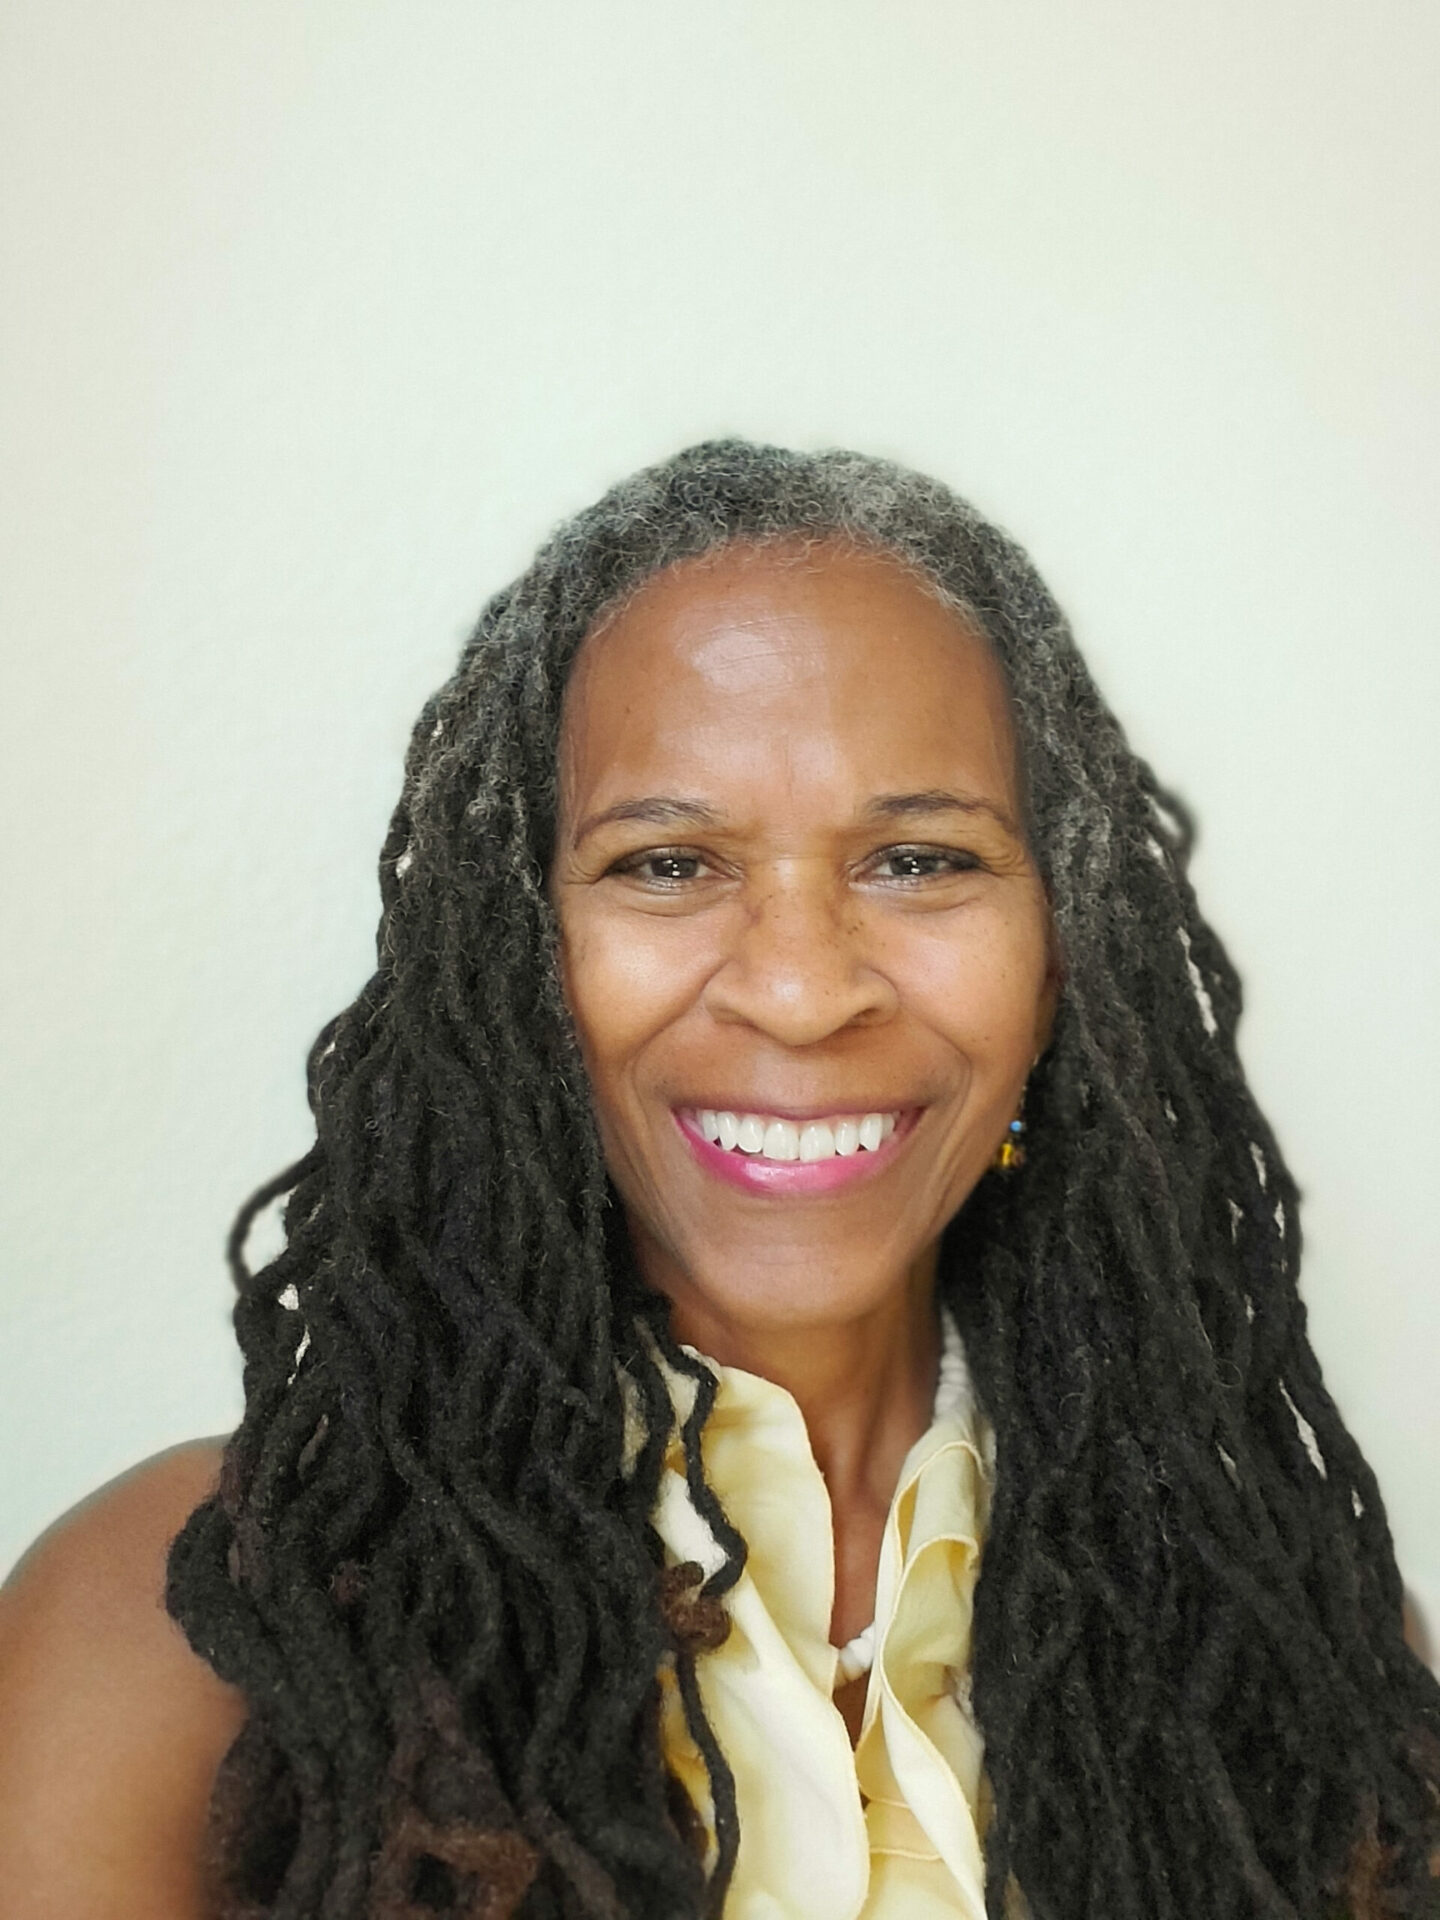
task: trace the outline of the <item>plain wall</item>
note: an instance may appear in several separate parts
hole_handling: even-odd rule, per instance
[[[371,971],[376,863],[409,725],[487,594],[519,568],[550,523],[638,464],[719,431],[889,453],[946,478],[1031,546],[1137,745],[1200,812],[1197,886],[1248,981],[1244,1057],[1306,1193],[1306,1298],[1327,1379],[1382,1479],[1407,1580],[1440,1625],[1437,1015],[1437,403],[1440,12],[1400,0],[1213,0],[1189,9],[1141,0],[707,0],[386,0],[9,0],[0,17],[3,350],[0,354],[4,1076],[0,1563],[85,1489],[167,1442],[233,1425],[241,1403],[221,1242],[237,1201],[308,1143],[301,1065],[310,1038]]]

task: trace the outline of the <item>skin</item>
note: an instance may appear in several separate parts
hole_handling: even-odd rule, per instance
[[[201,1914],[201,1835],[216,1769],[244,1720],[243,1700],[193,1654],[163,1605],[166,1552],[189,1513],[216,1486],[222,1442],[212,1439],[174,1448],[99,1490],[41,1537],[0,1592],[0,1904],[8,1920],[194,1920]]]
[[[831,1500],[836,1544],[835,1642],[840,1645],[872,1618],[880,1540],[903,1457],[929,1423],[939,1354],[933,1277],[939,1235],[991,1162],[1049,1032],[1058,983],[1044,889],[1019,827],[1020,793],[1006,687],[986,641],[893,561],[831,545],[812,549],[735,547],[654,578],[582,647],[567,693],[560,757],[560,812],[550,887],[561,930],[563,979],[585,1057],[605,1150],[644,1278],[671,1300],[674,1333],[715,1359],[771,1378],[797,1399]],[[878,1176],[820,1195],[739,1192],[701,1165],[676,1124],[682,1106],[800,1115],[899,1109],[916,1116],[900,1151]],[[839,1702],[855,1733],[864,1682]]]

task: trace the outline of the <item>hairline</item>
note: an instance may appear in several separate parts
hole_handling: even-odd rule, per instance
[[[570,688],[582,655],[608,632],[645,591],[661,580],[685,570],[711,569],[737,553],[779,557],[798,569],[819,552],[885,563],[895,569],[936,604],[957,619],[971,637],[983,644],[998,672],[1005,697],[1014,761],[1016,794],[1015,827],[1020,839],[1033,858],[1039,852],[1032,784],[1013,680],[1000,648],[978,608],[949,589],[942,579],[900,546],[839,522],[832,526],[803,525],[758,533],[728,534],[692,552],[679,554],[628,582],[601,605],[589,621],[565,664],[555,748],[555,819],[559,818],[560,751]]]

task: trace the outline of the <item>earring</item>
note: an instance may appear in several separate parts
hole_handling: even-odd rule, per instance
[[[1026,1155],[1024,1144],[1025,1125],[1022,1110],[1010,1123],[991,1164],[994,1169],[1003,1173],[1013,1172],[1024,1166]]]

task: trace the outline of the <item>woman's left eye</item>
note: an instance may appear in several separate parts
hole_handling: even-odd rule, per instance
[[[902,882],[911,882],[978,870],[981,864],[974,854],[957,850],[921,847],[897,847],[884,850],[875,857],[876,867],[893,867],[897,871],[880,877]]]

